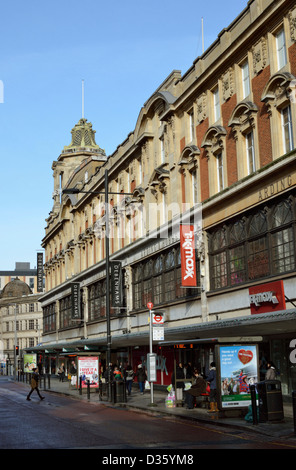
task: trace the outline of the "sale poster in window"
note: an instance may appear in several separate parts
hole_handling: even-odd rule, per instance
[[[250,385],[256,383],[258,380],[258,362],[257,345],[228,345],[228,346],[219,346],[219,366],[220,372],[219,376],[220,380],[221,404],[222,408],[228,408],[245,407],[251,405]]]

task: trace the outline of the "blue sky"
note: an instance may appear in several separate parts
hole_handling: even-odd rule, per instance
[[[201,17],[204,23],[204,44],[206,49],[214,42],[221,30],[229,25],[247,5],[247,0],[214,0],[210,2],[188,0],[181,2],[174,0],[154,0],[144,3],[134,0],[106,2],[99,0],[80,1],[70,0],[43,2],[32,0],[12,0],[1,5],[0,50],[0,79],[4,86],[4,102],[0,102],[0,157],[1,165],[0,246],[0,270],[14,270],[16,260],[30,262],[32,267],[36,267],[36,252],[41,249],[41,241],[45,233],[46,219],[52,207],[53,180],[51,167],[65,146],[71,143],[71,130],[81,117],[81,84],[84,79],[85,97],[85,116],[96,131],[96,142],[110,155],[134,128],[142,106],[169,74],[174,70],[181,70],[183,75],[202,52],[201,27]]]

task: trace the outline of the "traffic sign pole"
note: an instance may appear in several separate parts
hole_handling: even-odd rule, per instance
[[[152,302],[148,302],[147,305],[148,310],[149,308],[149,349],[150,355],[153,354],[152,339],[153,335],[152,328],[152,314],[153,304]],[[154,404],[154,396],[153,383],[151,380],[150,385],[151,401],[150,405],[152,406],[156,406]]]

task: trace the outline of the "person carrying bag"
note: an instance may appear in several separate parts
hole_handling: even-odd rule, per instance
[[[37,371],[37,368],[34,368],[31,380],[31,389],[27,397],[27,400],[30,401],[31,399],[30,397],[34,390],[36,390],[40,400],[44,400],[46,398],[43,396],[41,396],[38,386],[39,379],[39,375]]]

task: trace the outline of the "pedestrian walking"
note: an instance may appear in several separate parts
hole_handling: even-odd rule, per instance
[[[276,380],[276,369],[274,363],[272,361],[268,361],[267,364],[267,370],[265,376],[265,380]]]
[[[147,381],[147,376],[142,364],[138,364],[138,369],[135,375],[136,378],[137,376],[137,380],[139,384],[139,387],[141,394],[144,394],[145,384],[146,379]]]
[[[209,398],[210,404],[210,408],[209,412],[215,412],[219,411],[217,405],[217,395],[216,374],[216,367],[215,362],[210,363],[210,368],[208,376],[206,377],[206,381],[209,382],[210,386],[210,394]]]
[[[38,395],[40,399],[41,400],[45,399],[45,397],[41,395],[38,387],[39,377],[38,369],[34,367],[31,380],[31,389],[27,397],[27,400],[30,401],[31,399],[30,397],[34,390],[36,390]]]
[[[130,364],[128,364],[125,371],[126,388],[129,396],[130,394],[131,396],[131,392],[134,375],[134,372]]]
[[[64,363],[62,363],[58,371],[58,374],[60,378],[59,381],[63,382],[63,381],[65,377],[65,370]]]

